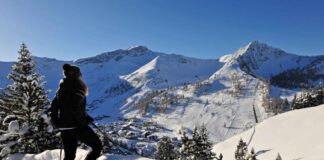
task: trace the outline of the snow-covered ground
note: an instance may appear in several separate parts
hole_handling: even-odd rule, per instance
[[[51,150],[45,151],[39,154],[18,154],[12,155],[5,160],[60,160],[60,150],[58,149],[56,150]],[[108,155],[102,155],[102,156],[97,159],[99,160],[150,160],[150,159],[134,155],[124,156],[112,155],[106,154]],[[87,155],[88,151],[80,149],[77,150],[77,155],[75,159],[76,160],[81,160],[85,159],[86,155]],[[61,158],[62,160],[64,156],[64,152],[62,150],[62,158]]]
[[[234,159],[234,153],[239,140],[242,138],[248,145],[249,151],[253,147],[258,156],[257,157],[258,159],[267,160],[275,159],[279,152],[283,159],[294,160],[319,160],[324,159],[323,149],[324,151],[324,123],[320,123],[324,121],[324,105],[316,107],[292,111],[275,116],[263,121],[254,128],[233,137],[215,145],[213,151],[218,154],[222,153],[225,159]],[[29,154],[18,154],[12,155],[6,160],[59,160],[59,150],[46,151],[37,155]],[[99,158],[99,160],[149,160],[149,159],[133,155],[129,156],[104,155]],[[76,160],[84,159],[88,151],[80,149],[78,149]]]
[[[225,159],[234,159],[234,153],[240,139],[248,143],[249,150],[253,147],[258,154],[257,159],[268,160],[275,159],[279,152],[281,156],[284,160],[320,160],[324,159],[324,122],[324,105],[305,109],[296,110],[278,115],[265,120],[256,126],[256,127],[237,135],[214,146],[214,152],[223,154]]]

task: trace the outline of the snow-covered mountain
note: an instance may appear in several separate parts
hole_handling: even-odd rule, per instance
[[[255,106],[257,117],[261,121],[271,116],[265,109],[265,100],[269,94],[273,96],[273,89],[276,93],[276,97],[291,97],[295,90],[271,86],[266,81],[286,71],[297,69],[311,68],[319,78],[312,80],[314,84],[324,80],[320,77],[324,73],[322,56],[300,56],[288,53],[265,44],[255,41],[240,49],[235,53],[223,56],[218,59],[200,59],[187,57],[180,55],[168,54],[152,51],[146,47],[139,46],[103,53],[97,56],[80,59],[73,61],[62,61],[54,59],[35,57],[38,72],[44,75],[47,82],[47,89],[53,90],[48,97],[52,98],[62,76],[61,67],[63,63],[70,63],[80,66],[85,80],[89,87],[90,94],[88,98],[89,110],[93,116],[102,115],[108,115],[112,117],[104,120],[109,122],[116,121],[119,117],[128,118],[136,117],[148,121],[155,121],[170,130],[159,134],[178,137],[178,131],[185,128],[192,129],[194,125],[205,123],[210,132],[212,141],[218,142],[249,129],[255,125],[255,121],[253,113],[253,106]],[[13,62],[0,62],[0,88],[10,84],[6,77]]]
[[[256,76],[262,77],[268,79],[272,76],[276,75],[284,71],[291,69],[297,68],[301,68],[311,63],[319,57],[315,56],[301,56],[289,53],[277,48],[274,48],[266,44],[255,41],[250,43],[245,47],[236,52],[235,55],[240,63],[241,68],[247,71]]]
[[[296,160],[294,159],[313,160],[317,160],[324,159],[323,148],[324,150],[324,124],[322,122],[324,118],[324,105],[316,107],[292,111],[270,118],[257,125],[252,129],[237,135],[214,146],[214,152],[223,154],[225,159],[235,159],[234,154],[239,141],[241,139],[247,143],[250,151],[253,146],[258,159],[275,159],[280,152],[282,159]]]

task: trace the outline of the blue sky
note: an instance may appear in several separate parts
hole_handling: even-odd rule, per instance
[[[324,54],[324,2],[311,0],[223,0],[103,0],[35,0],[31,1],[23,0],[2,0],[0,4],[0,61],[16,60],[20,42],[26,42],[34,55],[44,57],[53,57],[64,60],[73,60],[78,58],[92,56],[107,51],[138,45],[144,45],[153,50],[169,53],[173,53],[202,58],[216,58],[222,55],[233,52],[253,40],[258,40],[293,53],[308,55],[315,55]]]

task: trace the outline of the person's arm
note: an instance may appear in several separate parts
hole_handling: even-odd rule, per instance
[[[58,113],[59,109],[59,106],[56,95],[55,97],[53,100],[52,99],[51,106],[48,110],[49,114],[51,118],[51,122],[54,127],[59,127],[60,124],[59,119]]]

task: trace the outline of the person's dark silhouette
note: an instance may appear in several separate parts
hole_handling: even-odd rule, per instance
[[[63,66],[64,77],[59,84],[59,88],[56,93],[56,97],[53,99],[52,104],[50,109],[52,121],[55,127],[59,128],[61,133],[61,139],[62,137],[64,151],[65,153],[64,160],[73,160],[75,159],[78,142],[79,140],[92,148],[92,150],[87,154],[86,160],[93,160],[97,159],[100,155],[102,148],[101,142],[99,138],[92,129],[88,125],[94,120],[86,113],[86,97],[88,93],[87,87],[82,79],[82,75],[79,67],[70,65],[65,63]]]

